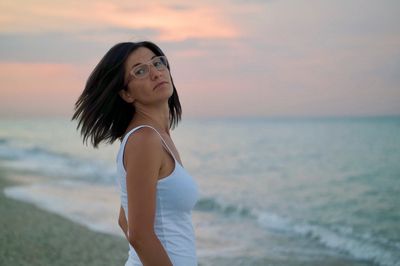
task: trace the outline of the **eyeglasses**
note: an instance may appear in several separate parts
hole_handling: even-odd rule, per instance
[[[137,79],[141,79],[145,78],[149,75],[150,71],[150,65],[154,66],[158,71],[162,71],[166,70],[168,66],[168,62],[166,57],[164,56],[157,56],[152,59],[146,63],[143,63],[139,65],[134,67],[129,71],[129,75],[130,77],[127,83],[129,83],[133,77]]]

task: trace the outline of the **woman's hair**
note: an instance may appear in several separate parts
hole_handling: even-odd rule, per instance
[[[134,51],[140,47],[145,47],[151,50],[157,56],[164,56],[164,54],[158,46],[151,42],[144,41],[135,43],[130,42],[120,43],[115,45],[108,51],[95,68],[89,77],[82,93],[75,104],[75,112],[72,117],[72,120],[78,120],[77,130],[81,127],[80,133],[83,137],[83,142],[87,144],[89,138],[94,148],[97,148],[99,143],[104,141],[111,144],[117,139],[121,139],[135,113],[135,109],[133,105],[126,102],[121,98],[118,92],[125,88],[124,80],[125,72],[125,63],[129,55]],[[173,88],[173,95],[168,99],[170,124],[168,126],[172,129],[176,127],[181,118],[182,111],[177,91],[171,76]],[[169,64],[167,69],[171,70]]]

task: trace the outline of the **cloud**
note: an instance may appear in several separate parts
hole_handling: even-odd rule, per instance
[[[398,102],[400,96],[399,83],[399,30],[398,1],[347,1],[343,0],[333,1],[302,0],[296,1],[252,1],[226,0],[182,1],[178,0],[142,2],[124,0],[114,1],[61,1],[37,0],[33,2],[17,0],[6,4],[0,2],[0,61],[19,63],[21,69],[25,69],[41,78],[40,82],[35,79],[35,75],[28,76],[36,86],[16,82],[13,88],[23,91],[24,87],[40,91],[39,85],[48,88],[54,87],[56,80],[63,81],[61,89],[67,91],[74,87],[76,95],[83,85],[66,79],[63,75],[75,76],[76,72],[65,72],[61,75],[55,74],[46,78],[45,72],[35,72],[35,66],[46,70],[48,65],[68,65],[73,69],[84,65],[85,69],[78,72],[82,84],[92,68],[111,46],[120,41],[134,41],[148,39],[156,42],[166,53],[171,63],[174,80],[178,86],[186,114],[211,115],[235,115],[246,114],[267,115],[358,114],[377,113],[381,114],[400,113]],[[7,76],[3,76],[0,89],[4,88]],[[10,73],[3,67],[8,76],[18,76]],[[20,73],[18,68],[13,67],[15,73]],[[63,85],[70,82],[71,86]]]
[[[0,4],[3,16],[1,20],[0,32],[7,33],[29,33],[34,34],[46,32],[76,32],[93,30],[97,31],[106,28],[122,28],[137,31],[147,29],[158,33],[155,40],[162,41],[180,41],[192,38],[205,38],[224,39],[235,38],[240,34],[221,10],[211,5],[201,5],[193,7],[181,4],[169,5],[154,2],[144,5],[135,5],[130,1],[122,1],[118,4],[111,2],[75,1],[59,1],[25,4],[16,1],[8,4]]]
[[[0,110],[0,115],[4,116],[23,115],[45,115],[60,115],[71,114],[73,109],[73,105],[79,94],[82,90],[85,83],[86,76],[88,72],[85,68],[67,64],[33,63],[7,62],[9,63],[0,63],[0,97],[1,101]]]
[[[69,63],[84,63],[100,57],[113,45],[117,42],[121,42],[134,41],[142,38],[139,36],[156,36],[158,33],[152,30],[147,29],[129,30],[125,28],[105,28],[100,30],[86,30],[73,33],[65,32],[46,32],[33,34],[19,33],[0,33],[0,61],[38,62]]]
[[[91,58],[96,54],[96,50],[100,50],[101,44],[97,44],[97,48],[95,42],[80,42],[75,35],[71,36],[70,34],[60,33],[53,33],[29,34],[0,34],[1,47],[0,52],[0,57],[1,61],[16,62],[54,62],[52,63],[79,62],[86,61]]]

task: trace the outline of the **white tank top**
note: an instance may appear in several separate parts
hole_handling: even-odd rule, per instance
[[[123,163],[123,159],[124,149],[129,136],[142,127],[147,127],[151,128],[157,132],[161,139],[163,146],[171,155],[176,163],[173,172],[168,176],[158,180],[156,192],[156,209],[154,227],[155,232],[167,253],[174,266],[198,266],[197,261],[194,229],[192,223],[192,210],[198,199],[198,187],[195,181],[180,164],[158,131],[153,127],[146,125],[141,125],[129,131],[124,137],[122,141],[118,152],[116,161],[117,163],[118,179],[120,186],[120,192],[121,204],[128,218],[128,203],[126,183],[126,172]],[[133,247],[129,244],[129,258],[124,266],[138,266],[142,264],[138,256]]]

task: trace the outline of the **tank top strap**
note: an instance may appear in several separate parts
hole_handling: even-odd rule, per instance
[[[148,127],[152,129],[158,134],[162,141],[163,146],[164,146],[174,159],[176,161],[177,161],[172,151],[167,144],[161,135],[154,127],[147,125],[141,125],[139,126],[134,128],[127,133],[124,138],[121,144],[121,145],[125,146],[126,143],[129,136],[134,132],[139,129],[144,127]]]

